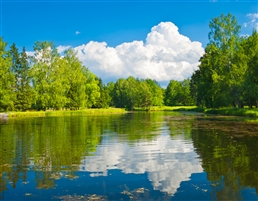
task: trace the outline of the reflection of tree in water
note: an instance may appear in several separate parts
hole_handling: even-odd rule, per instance
[[[133,143],[141,140],[150,140],[154,137],[158,135],[160,133],[155,132],[160,126],[163,120],[160,114],[156,113],[140,112],[137,112],[122,116],[121,117],[118,121],[113,122],[113,128],[112,130],[118,134],[118,139],[128,141]]]
[[[96,126],[97,122],[96,120],[93,121],[89,118],[63,117],[56,118],[33,118],[14,119],[9,121],[8,125],[0,126],[1,135],[0,140],[2,145],[0,149],[2,154],[0,159],[1,191],[6,190],[6,181],[11,181],[15,189],[17,181],[22,177],[25,183],[27,171],[30,169],[35,171],[37,176],[36,182],[38,188],[52,188],[54,185],[54,180],[60,178],[60,171],[66,171],[65,177],[70,178],[74,178],[74,172],[78,170],[78,166],[82,157],[94,151],[101,140],[100,134],[101,132],[100,127]]]
[[[255,188],[257,193],[258,187],[258,151],[257,147],[258,139],[256,131],[258,125],[254,123],[227,121],[220,119],[216,119],[218,120],[201,118],[194,122],[191,134],[196,151],[201,157],[204,170],[207,172],[208,178],[212,183],[213,193],[214,199],[221,200],[241,200],[242,198],[241,189],[248,187]]]
[[[171,138],[174,139],[179,139],[190,140],[191,138],[191,133],[192,125],[195,119],[195,116],[176,114],[174,115],[165,117],[166,123],[168,125],[170,133]]]
[[[19,179],[26,183],[28,170],[36,171],[36,183],[38,188],[53,188],[56,180],[64,177],[70,179],[76,178],[76,173],[80,168],[82,159],[89,158],[95,154],[98,145],[105,139],[110,140],[114,139],[127,144],[129,143],[131,147],[140,142],[146,142],[149,147],[148,142],[154,139],[163,132],[161,124],[165,115],[166,125],[169,127],[171,139],[188,140],[192,138],[196,151],[201,157],[203,167],[207,173],[209,179],[212,183],[213,193],[214,199],[223,200],[228,200],[241,199],[241,190],[245,187],[252,187],[258,189],[258,176],[257,145],[258,139],[257,135],[258,127],[257,123],[226,121],[222,118],[213,119],[215,118],[188,116],[179,116],[167,117],[167,114],[153,113],[134,113],[136,114],[77,117],[26,118],[9,119],[8,123],[0,126],[0,141],[1,145],[0,150],[0,193],[6,190],[7,183],[11,182],[14,189]]]
[[[0,124],[0,142],[2,146],[0,148],[0,171],[0,192],[6,191],[7,182],[12,182],[13,189],[20,178],[26,184],[27,176],[27,171],[31,170],[36,172],[36,183],[38,188],[53,188],[55,180],[65,177],[71,179],[76,177],[75,172],[79,170],[82,158],[86,156],[93,155],[102,139],[102,135],[108,134],[112,139],[112,133],[116,135],[119,139],[134,142],[140,139],[150,139],[155,135],[151,131],[155,125],[150,126],[150,121],[154,123],[158,119],[157,115],[147,113],[133,115],[115,115],[72,117],[26,118],[9,119],[8,123]]]

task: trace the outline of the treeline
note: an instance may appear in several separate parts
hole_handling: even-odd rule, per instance
[[[53,43],[47,42],[36,42],[34,46],[34,55],[27,56],[25,48],[20,52],[14,43],[7,50],[7,43],[0,39],[0,111],[52,110],[67,109],[98,108],[119,107],[131,110],[137,107],[147,108],[151,106],[169,106],[194,105],[211,108],[231,106],[241,108],[246,105],[250,107],[254,106],[258,107],[258,33],[255,29],[251,36],[241,37],[240,34],[241,27],[237,22],[236,18],[230,14],[226,15],[222,14],[221,16],[214,18],[210,21],[209,44],[206,46],[204,55],[200,59],[200,64],[198,69],[193,74],[190,79],[186,79],[182,82],[171,80],[165,90],[155,80],[147,79],[139,79],[131,76],[126,79],[121,78],[114,82],[110,82],[106,84],[79,61],[73,49],[69,49],[64,52],[64,55],[60,55]]]
[[[147,108],[151,106],[174,105],[192,105],[194,102],[190,95],[190,80],[188,79],[182,82],[171,80],[166,89],[163,89],[155,80],[147,79],[137,79],[131,76],[126,79],[121,78],[114,82],[103,84],[102,80],[95,75],[79,61],[73,49],[66,50],[63,55],[60,55],[53,43],[47,42],[36,42],[34,46],[34,55],[28,56],[24,47],[20,52],[14,43],[8,50],[7,43],[0,38],[0,111],[16,111],[39,110],[79,109],[86,108],[99,108],[118,107],[130,109],[137,107]]]
[[[191,78],[191,82],[190,86],[191,94],[197,106],[204,106],[209,108],[224,107],[231,106],[241,108],[246,105],[252,108],[252,106],[258,106],[258,34],[256,30],[254,30],[251,36],[240,37],[241,26],[237,22],[236,18],[230,14],[226,15],[222,15],[211,20],[210,24],[209,43],[205,49],[205,54],[201,57],[200,62],[199,69],[195,71]]]

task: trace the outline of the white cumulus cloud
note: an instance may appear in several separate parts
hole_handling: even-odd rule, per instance
[[[125,78],[131,75],[140,78],[150,78],[159,81],[168,81],[172,79],[178,80],[182,80],[185,78],[190,77],[194,70],[198,68],[198,61],[203,54],[204,50],[200,42],[193,42],[187,37],[179,33],[178,28],[171,22],[162,22],[154,27],[153,26],[145,41],[134,41],[127,43],[123,43],[115,47],[109,47],[106,42],[102,42],[90,41],[89,43],[78,46],[74,48],[77,52],[78,57],[83,63],[86,66],[94,73],[105,80],[110,79]]]
[[[247,14],[248,17],[252,19],[258,19],[258,13],[251,13]]]
[[[256,29],[257,31],[258,29],[258,13],[250,13],[246,15],[249,19],[249,21],[244,23],[243,26],[246,27],[251,27]]]
[[[61,45],[57,47],[57,49],[58,53],[62,53],[66,50],[72,47],[70,46],[63,46]]]

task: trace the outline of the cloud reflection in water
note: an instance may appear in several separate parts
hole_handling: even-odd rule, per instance
[[[154,140],[137,142],[132,145],[128,145],[128,143],[111,140],[104,141],[101,146],[98,147],[94,156],[88,156],[82,161],[81,170],[91,172],[91,177],[102,176],[108,176],[108,170],[117,169],[126,174],[132,173],[139,174],[148,173],[148,178],[152,183],[154,190],[158,190],[173,195],[177,190],[179,188],[182,181],[188,181],[192,173],[199,173],[203,172],[198,155],[195,153],[193,145],[190,141],[183,140],[181,135],[173,139],[165,132],[164,132]]]

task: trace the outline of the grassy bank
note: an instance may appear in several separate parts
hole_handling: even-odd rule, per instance
[[[258,109],[254,108],[251,109],[247,108],[220,108],[216,109],[206,109],[205,108],[204,113],[209,114],[225,115],[228,116],[239,116],[254,117],[258,117]]]
[[[190,111],[199,112],[203,112],[204,110],[203,108],[199,108],[196,106],[153,106],[149,108],[135,108],[134,111]]]
[[[151,107],[147,109],[145,108],[135,108],[135,111],[183,111],[196,112],[200,112],[206,114],[212,114],[230,116],[237,116],[254,117],[258,117],[258,109],[254,108],[251,109],[247,108],[219,108],[215,109],[207,108],[202,108],[195,106],[171,106],[173,107],[167,106],[154,106],[156,107]]]
[[[135,111],[148,111],[152,112],[159,111],[181,111],[198,112],[206,114],[224,115],[227,116],[237,116],[254,117],[258,117],[258,109],[238,108],[220,108],[216,109],[206,108],[202,108],[195,106],[153,106],[147,109],[145,108],[135,108],[134,112]],[[9,112],[7,113],[8,117],[36,117],[57,116],[79,116],[91,114],[109,114],[122,113],[126,113],[126,110],[121,108],[110,108],[108,109],[92,109],[76,110],[72,110],[44,111],[38,111],[16,112]]]
[[[108,109],[94,109],[76,110],[62,110],[54,111],[36,111],[18,112],[8,112],[8,117],[39,117],[56,116],[77,116],[91,114],[110,114],[121,113],[125,113],[126,111],[125,109],[117,108],[110,108]]]

